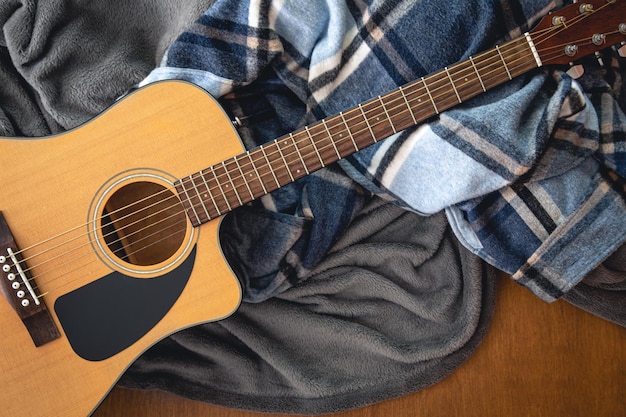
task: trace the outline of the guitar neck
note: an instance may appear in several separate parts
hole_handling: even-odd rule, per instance
[[[463,102],[542,65],[566,64],[616,43],[626,43],[626,0],[588,0],[583,3],[575,3],[544,17],[530,33],[425,77],[331,117],[326,118],[283,137],[181,179],[175,183],[181,201],[192,224],[197,226],[264,195],[396,133],[420,123]]]
[[[414,126],[438,114],[541,65],[530,36],[526,35],[413,82],[334,116],[329,117],[273,141],[181,179],[175,183],[179,196],[194,226],[202,224],[358,151],[407,128]]]

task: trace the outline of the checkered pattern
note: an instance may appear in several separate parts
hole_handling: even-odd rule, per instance
[[[624,95],[620,94],[623,60],[605,58],[613,66],[603,73],[590,62],[586,76],[577,82],[558,69],[540,70],[517,78],[421,126],[407,130],[343,160],[339,164],[352,180],[354,189],[363,188],[425,215],[445,210],[457,237],[471,250],[549,302],[561,296],[626,240],[626,210],[623,178],[626,174]],[[340,1],[304,0],[254,0],[237,2],[219,0],[170,49],[162,65],[146,79],[146,83],[160,79],[181,78],[196,83],[234,108],[244,110],[264,93],[277,129],[250,129],[243,135],[247,147],[273,139],[290,128],[337,113],[491,47],[495,42],[518,36],[554,5],[547,0],[516,0],[448,2],[433,0]],[[324,208],[310,217],[322,225],[326,217],[345,212],[345,199],[323,203],[324,196],[297,196]],[[288,121],[283,115],[295,113],[285,103],[302,105],[301,118]],[[288,206],[277,193],[266,207]],[[335,237],[345,225],[334,224],[327,232]],[[241,117],[255,117],[244,111]]]

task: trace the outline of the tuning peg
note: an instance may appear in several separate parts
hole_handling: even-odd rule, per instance
[[[593,12],[593,5],[592,5],[588,3],[582,3],[579,7],[579,13],[582,14],[588,14]]]
[[[602,56],[600,52],[595,52],[594,54],[597,61],[601,68],[605,66],[604,63]]]
[[[570,63],[570,67],[566,72],[568,75],[574,79],[577,79],[581,77],[584,73],[584,67],[580,64],[575,65],[572,63]]]

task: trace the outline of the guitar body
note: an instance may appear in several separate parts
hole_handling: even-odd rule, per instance
[[[242,145],[228,118],[214,100],[198,88],[185,83],[172,81],[157,83],[135,92],[86,125],[55,137],[35,139],[0,139],[2,181],[0,185],[0,210],[32,276],[33,284],[60,335],[36,347],[25,325],[10,302],[0,299],[0,402],[3,414],[24,417],[85,416],[90,414],[131,362],[155,342],[182,328],[226,317],[236,309],[240,301],[240,287],[221,253],[218,240],[219,220],[210,221],[201,229],[192,227],[175,197],[174,180],[242,152]],[[158,233],[142,222],[157,217]],[[131,230],[125,233],[110,232],[111,227]],[[132,212],[141,210],[136,217],[123,210],[132,206]],[[3,287],[4,298],[12,289]],[[146,249],[137,249],[147,241]]]
[[[0,370],[0,403],[3,415],[26,417],[80,417],[89,415],[126,368],[152,344],[180,329],[229,316],[239,305],[242,291],[220,251],[218,236],[219,216],[402,130],[415,125],[522,74],[547,64],[566,64],[617,43],[622,54],[626,40],[626,0],[591,0],[564,8],[543,19],[532,32],[331,117],[324,119],[246,153],[228,118],[216,102],[202,90],[187,83],[172,81],[153,84],[132,94],[86,125],[53,138],[28,139],[0,138]]]

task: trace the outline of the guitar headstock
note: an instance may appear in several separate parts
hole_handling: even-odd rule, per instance
[[[530,33],[540,58],[543,64],[566,64],[610,46],[626,42],[626,0],[590,0],[581,1],[557,10],[544,17]]]

